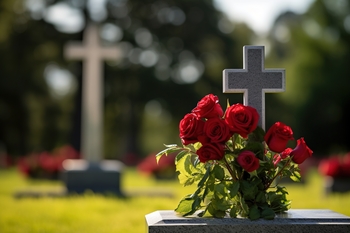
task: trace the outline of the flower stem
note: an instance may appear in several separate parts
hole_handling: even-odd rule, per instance
[[[284,165],[280,171],[274,175],[274,176],[265,186],[265,190],[267,190],[273,182],[281,173],[290,163],[292,161],[292,157],[289,157],[289,159]]]
[[[237,178],[236,178],[234,170],[232,168],[226,159],[225,155],[223,159],[224,160],[226,167],[231,175],[232,179],[235,181],[237,181]]]

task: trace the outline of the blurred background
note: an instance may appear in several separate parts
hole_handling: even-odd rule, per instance
[[[127,215],[133,220],[124,223],[122,232],[135,232],[134,223],[143,230],[144,215],[154,210],[175,208],[173,200],[165,199],[152,203],[147,199],[138,199],[127,202],[90,195],[88,199],[55,199],[56,205],[49,199],[14,201],[11,197],[18,187],[29,189],[33,186],[49,185],[49,189],[63,186],[60,182],[40,183],[20,178],[17,168],[30,177],[56,178],[64,158],[79,158],[81,121],[82,61],[69,61],[64,55],[64,46],[71,41],[82,41],[85,27],[90,23],[97,23],[100,28],[101,46],[117,46],[121,52],[119,59],[103,63],[104,76],[103,81],[104,123],[103,136],[104,158],[122,160],[128,167],[121,186],[127,191],[136,187],[171,190],[176,198],[181,198],[188,189],[180,190],[177,183],[155,183],[151,180],[140,177],[135,168],[136,164],[141,171],[159,175],[153,155],[164,148],[163,144],[181,143],[178,137],[178,123],[186,113],[190,112],[204,95],[212,93],[220,98],[221,105],[225,109],[227,98],[231,103],[242,102],[242,94],[222,94],[222,71],[227,68],[243,68],[243,45],[265,45],[265,68],[286,68],[286,92],[266,95],[266,124],[267,128],[277,121],[281,121],[292,127],[296,139],[304,137],[307,144],[314,152],[313,159],[307,166],[315,165],[326,179],[322,179],[317,169],[301,186],[292,187],[290,192],[296,208],[329,208],[349,215],[348,204],[350,196],[334,196],[325,200],[327,177],[341,177],[342,191],[349,191],[350,163],[350,90],[350,0],[245,0],[20,0],[0,0],[0,168],[10,168],[0,170],[0,203],[4,211],[0,213],[0,232],[14,232],[17,225],[33,232],[38,232],[37,219],[43,219],[41,227],[48,232],[73,232],[97,232],[89,223],[101,228],[99,232],[109,232],[112,222]],[[173,157],[161,163],[163,178],[174,178]],[[71,213],[70,208],[75,208],[78,215]],[[91,209],[86,211],[87,200]],[[306,200],[305,192],[311,193]],[[34,208],[38,211],[28,215]]]
[[[0,150],[14,160],[31,153],[49,151],[67,144],[80,151],[80,127],[82,63],[78,61],[68,61],[63,55],[64,45],[70,41],[82,40],[83,30],[90,21],[100,24],[100,35],[103,45],[116,45],[123,51],[119,60],[104,63],[104,157],[122,160],[133,165],[149,154],[161,150],[163,143],[178,143],[178,122],[204,95],[211,93],[218,95],[224,108],[228,98],[231,103],[242,102],[242,94],[222,94],[222,70],[226,68],[242,68],[242,46],[247,45],[264,45],[266,53],[265,68],[285,68],[287,80],[286,92],[282,94],[266,94],[267,127],[276,121],[282,121],[291,126],[296,138],[303,137],[316,156],[348,151],[350,146],[349,140],[350,96],[349,88],[350,34],[350,0],[311,0],[296,4],[276,6],[268,0],[263,8],[258,7],[255,0],[244,3],[237,1],[210,0],[174,1],[167,0],[151,1],[125,0],[1,0],[0,9]]]

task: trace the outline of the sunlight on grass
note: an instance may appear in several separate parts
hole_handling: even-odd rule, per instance
[[[131,232],[145,232],[145,215],[157,210],[175,209],[180,198],[193,191],[194,187],[181,187],[177,181],[157,181],[149,177],[142,176],[133,169],[127,169],[122,178],[122,184],[126,193],[133,196],[125,199],[108,196],[97,195],[89,192],[82,196],[29,198],[15,199],[13,194],[18,191],[28,190],[45,192],[63,190],[62,182],[56,181],[35,181],[26,179],[13,169],[8,170],[0,170],[0,232],[58,232],[62,233],[69,232]],[[292,208],[330,209],[349,216],[350,194],[333,194],[328,196],[324,195],[322,179],[316,172],[310,172],[306,184],[288,184],[289,197],[292,201]],[[163,194],[170,194],[174,197],[170,197]]]

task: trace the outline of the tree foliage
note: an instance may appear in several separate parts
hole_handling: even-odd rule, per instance
[[[105,125],[104,132],[105,156],[113,158],[122,156],[129,153],[139,154],[148,153],[155,148],[146,144],[163,143],[164,137],[176,137],[177,123],[185,110],[202,96],[210,92],[221,95],[222,80],[221,75],[223,69],[229,67],[241,67],[241,48],[254,33],[241,25],[238,33],[220,30],[218,25],[226,23],[226,28],[232,26],[221,12],[215,9],[211,0],[179,1],[166,0],[156,1],[124,0],[108,0],[103,7],[105,15],[96,13],[93,8],[89,8],[88,1],[43,1],[44,5],[38,10],[25,5],[26,1],[18,1],[4,0],[1,5],[0,28],[4,28],[0,34],[0,51],[7,56],[1,56],[0,67],[1,71],[0,88],[0,141],[5,144],[9,154],[20,155],[39,150],[49,150],[63,144],[72,144],[79,149],[80,121],[80,100],[82,80],[81,73],[81,62],[67,61],[63,54],[64,45],[70,40],[82,40],[83,30],[72,33],[59,31],[59,26],[47,20],[48,10],[59,4],[63,4],[82,13],[84,24],[94,21],[109,32],[118,29],[122,36],[118,39],[101,38],[104,45],[113,44],[119,46],[123,52],[122,58],[116,62],[109,62],[104,65],[105,107]],[[53,94],[45,78],[45,70],[51,64],[72,73],[78,86],[77,90],[59,98]],[[159,103],[162,115],[153,113],[159,111],[148,103]],[[171,134],[161,133],[157,128],[171,128]],[[145,116],[145,106],[150,106],[150,116]],[[161,118],[166,118],[170,120],[161,125]],[[157,61],[152,63],[155,55]]]

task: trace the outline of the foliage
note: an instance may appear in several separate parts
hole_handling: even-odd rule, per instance
[[[185,115],[184,119],[180,122],[180,136],[183,146],[167,145],[165,149],[156,155],[157,161],[164,155],[177,153],[175,161],[179,181],[183,186],[196,185],[197,188],[195,192],[184,197],[180,202],[175,210],[183,216],[197,215],[201,217],[210,216],[221,218],[228,215],[234,218],[239,216],[249,218],[253,220],[261,218],[268,219],[273,219],[276,213],[287,211],[290,206],[290,202],[287,198],[288,193],[285,187],[273,182],[278,178],[288,177],[295,181],[300,181],[301,176],[298,165],[311,155],[312,151],[304,144],[304,150],[300,150],[303,139],[298,139],[298,145],[294,150],[286,147],[287,141],[293,139],[291,129],[282,123],[278,122],[270,128],[267,133],[261,128],[256,126],[258,119],[253,117],[249,120],[250,116],[256,114],[256,110],[248,106],[236,105],[228,106],[223,117],[216,96],[209,94],[200,101],[190,114]],[[216,124],[213,131],[207,130],[218,117],[223,125],[222,129]],[[211,150],[212,145],[223,145],[223,154],[218,150]],[[231,137],[221,137],[223,132],[228,132],[225,127],[234,129],[230,132]],[[219,136],[224,139],[222,143],[212,142]],[[242,127],[250,128],[251,132],[246,132]],[[192,132],[196,132],[197,136],[195,138]],[[196,113],[200,119],[196,120]]]
[[[0,28],[5,29],[0,31],[0,52],[7,55],[0,58],[0,143],[4,144],[8,153],[13,156],[23,155],[37,151],[49,150],[65,144],[71,144],[75,149],[79,149],[80,135],[82,68],[80,62],[67,60],[64,56],[64,46],[69,41],[82,41],[83,26],[73,31],[63,31],[60,22],[53,23],[49,19],[49,11],[58,6],[72,10],[75,17],[81,15],[83,23],[97,22],[103,31],[106,27],[110,33],[117,31],[121,34],[116,40],[101,36],[101,44],[119,46],[121,53],[120,60],[104,64],[104,88],[105,119],[104,137],[105,157],[114,158],[130,154],[148,154],[154,152],[157,142],[145,140],[153,137],[145,127],[145,106],[152,101],[156,101],[161,108],[162,116],[168,116],[168,121],[160,121],[156,114],[151,116],[156,120],[149,127],[159,134],[160,128],[167,124],[173,129],[171,119],[177,119],[188,101],[208,91],[221,90],[221,80],[216,77],[224,68],[241,64],[233,52],[251,37],[252,33],[249,29],[242,29],[239,34],[233,36],[222,32],[217,25],[226,18],[214,6],[212,1],[173,1],[169,0],[153,1],[130,0],[126,1],[96,1],[100,5],[94,9],[89,8],[89,1],[39,1],[35,6],[27,1],[3,0],[0,9]],[[68,95],[59,97],[52,95],[52,91],[45,78],[49,65],[54,65],[63,71],[71,74],[73,83],[77,84]],[[184,81],[181,70],[186,68],[195,72],[196,80],[191,80],[192,76]],[[156,58],[156,63],[146,63],[153,59],[140,60],[141,55],[153,54]],[[150,40],[148,45],[138,37],[146,34]],[[105,8],[104,12],[95,12]],[[165,134],[159,137],[169,137]]]

